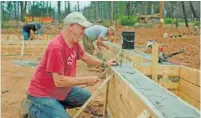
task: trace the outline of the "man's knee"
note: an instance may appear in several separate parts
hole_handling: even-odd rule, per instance
[[[91,96],[91,93],[87,90],[83,93],[83,97],[82,100],[78,103],[80,103],[78,106],[78,107],[83,105]]]

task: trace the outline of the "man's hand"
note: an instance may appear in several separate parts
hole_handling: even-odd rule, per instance
[[[118,63],[115,59],[112,59],[108,60],[106,63],[105,61],[106,66],[114,66],[118,65]]]
[[[92,86],[96,84],[96,83],[100,81],[101,80],[97,77],[99,76],[92,76],[88,79],[87,80],[87,84],[88,86]]]

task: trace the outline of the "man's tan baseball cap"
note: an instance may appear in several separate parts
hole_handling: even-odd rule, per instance
[[[73,12],[69,14],[64,18],[63,23],[64,21],[64,25],[67,25],[77,23],[86,28],[92,26],[92,23],[91,23],[84,17],[82,13],[78,12]]]
[[[116,28],[114,26],[110,26],[109,28],[113,33],[113,35],[116,31]]]

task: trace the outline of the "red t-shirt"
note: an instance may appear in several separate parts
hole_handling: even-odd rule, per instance
[[[73,88],[67,87],[56,87],[53,80],[52,73],[58,73],[67,76],[75,77],[76,75],[76,61],[83,56],[84,52],[82,48],[80,47],[79,43],[75,43],[71,48],[66,44],[62,36],[59,33],[59,35],[54,38],[56,39],[51,40],[48,45],[41,61],[35,73],[34,73],[28,89],[28,94],[35,97],[49,97],[54,98],[60,100],[64,100],[68,94],[72,89]]]

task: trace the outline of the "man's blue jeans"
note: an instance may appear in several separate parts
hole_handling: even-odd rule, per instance
[[[70,117],[66,111],[65,109],[68,108],[73,108],[82,106],[88,99],[91,95],[89,91],[85,89],[78,87],[73,87],[72,91],[69,94],[63,101],[59,101],[55,99],[51,98],[39,98],[33,97],[28,95],[28,96],[24,103],[22,107],[25,107],[26,111],[27,110],[29,118],[70,118]]]
[[[24,40],[28,40],[30,38],[30,34],[23,29],[22,31],[24,39]]]

